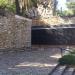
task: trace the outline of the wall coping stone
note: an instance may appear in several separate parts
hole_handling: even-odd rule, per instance
[[[32,21],[32,20],[21,16],[17,15],[15,15],[16,20],[17,19],[26,20]]]

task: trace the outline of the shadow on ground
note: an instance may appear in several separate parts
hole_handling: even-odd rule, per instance
[[[57,61],[60,56],[60,50],[58,49],[48,49],[50,50],[40,51],[32,51],[34,50],[30,51],[18,52],[10,52],[6,53],[0,52],[0,72],[6,72],[8,73],[13,72],[11,73],[15,72],[20,73],[24,73],[26,75],[48,75],[49,72],[57,65]]]

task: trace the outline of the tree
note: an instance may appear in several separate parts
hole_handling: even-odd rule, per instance
[[[67,5],[68,9],[70,9],[75,10],[75,2],[68,2]]]
[[[53,15],[56,15],[57,4],[58,4],[57,0],[54,0],[53,3],[53,8],[54,6],[53,11]]]
[[[16,14],[20,14],[18,15],[22,14],[26,11],[33,6],[36,7],[37,7],[37,0],[15,0],[16,8]]]
[[[67,8],[73,12],[73,15],[75,15],[75,2],[68,2],[67,4]]]

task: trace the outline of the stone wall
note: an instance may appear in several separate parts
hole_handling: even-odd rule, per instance
[[[49,50],[58,52],[59,50],[61,54],[61,48],[65,48],[66,50],[66,47],[69,47],[65,45],[32,45],[32,49],[35,51],[39,50],[40,51],[45,51]],[[70,47],[75,47],[75,46],[69,46]]]
[[[17,16],[14,15],[14,14],[10,14],[6,16],[0,16],[0,49],[5,49],[20,48],[27,48],[31,47],[31,27],[32,21],[28,19],[24,18],[20,16],[15,15]]]

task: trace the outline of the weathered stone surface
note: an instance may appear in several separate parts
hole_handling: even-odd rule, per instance
[[[28,19],[24,18],[20,16],[15,15],[17,16],[14,15],[14,14],[10,14],[6,16],[0,16],[0,49],[11,48],[18,48],[31,47],[31,27],[32,21]]]
[[[63,26],[67,24],[67,25],[74,24],[75,24],[75,17],[65,17],[53,16],[48,17],[50,18],[45,18],[37,19],[33,19],[32,24],[34,26],[39,26],[43,25],[44,26],[49,25],[47,26],[52,26],[52,27],[56,25],[58,26],[63,25]]]
[[[54,2],[51,0],[39,0],[37,3],[37,7],[34,7],[34,6],[25,11],[26,16],[29,18],[47,18],[51,17],[52,14],[53,16],[53,8]]]

